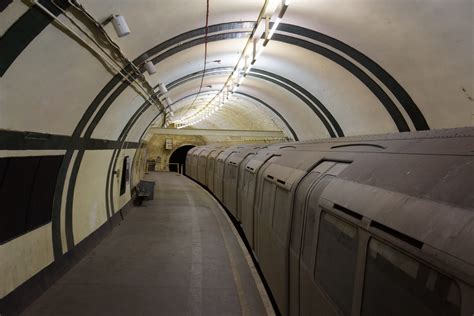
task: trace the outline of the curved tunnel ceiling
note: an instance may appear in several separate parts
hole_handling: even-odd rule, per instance
[[[259,121],[283,127],[285,134],[291,139],[306,139],[472,125],[472,24],[472,1],[460,1],[442,4],[428,0],[408,4],[367,0],[343,6],[343,1],[292,1],[272,38],[239,90],[241,97],[231,102],[235,108],[198,123],[194,127],[241,128],[258,126]],[[37,131],[116,140],[125,139],[137,140],[153,121],[160,122],[157,110],[149,106],[117,75],[111,80],[106,70],[100,69],[90,54],[54,25],[45,23],[43,31],[32,35],[23,51],[18,53],[2,75],[2,113],[2,125],[8,129]],[[167,84],[172,101],[195,94],[199,89],[203,69],[204,43],[208,43],[208,63],[203,82],[203,92],[221,86],[236,64],[255,25],[255,21],[264,1],[210,1],[209,28],[204,27],[206,3],[182,1],[165,2],[161,1],[83,1],[84,6],[99,20],[114,12],[125,15],[133,33],[126,38],[114,38],[128,56],[135,56],[134,63],[144,72],[143,61],[150,59],[157,66],[157,74],[145,77],[156,87],[160,83]],[[40,122],[18,110],[19,104],[32,104],[38,101],[11,88],[21,81],[31,89],[34,96],[47,95],[51,102],[39,101],[44,114],[63,113],[69,118],[58,124]],[[22,3],[13,3],[6,9],[22,18],[2,21],[3,43],[8,40],[8,31],[25,23],[25,14],[36,9]],[[256,122],[249,122],[252,116],[244,113],[256,103],[270,110],[266,116],[255,117]],[[69,82],[63,93],[77,96],[68,109],[59,107],[69,101],[66,97],[53,92],[60,82]],[[187,108],[194,98],[189,98],[189,102],[180,102],[175,109],[178,116],[198,110]],[[45,74],[62,74],[46,83],[37,84]],[[56,54],[32,59],[46,49],[50,49]],[[29,78],[22,78],[25,71],[34,74]],[[453,19],[438,20],[440,14]],[[411,29],[407,26],[424,25]]]
[[[104,28],[124,54],[140,70],[125,79],[120,75],[134,70],[131,64],[115,70],[88,47],[100,32],[96,25],[84,19],[66,0],[39,0],[51,13],[52,17],[28,1],[0,1],[0,148],[2,157],[38,155],[62,155],[62,162],[56,179],[51,214],[51,233],[47,241],[55,258],[59,258],[97,228],[101,219],[108,220],[128,201],[126,195],[121,199],[117,189],[117,172],[124,157],[135,155],[150,126],[163,124],[163,107],[152,105],[135,83],[132,87],[128,81],[142,81],[140,72],[157,93],[160,82],[167,86],[176,119],[196,112],[222,87],[234,69],[253,30],[265,0],[209,0],[209,24],[206,42],[206,1],[196,0],[86,0],[80,1],[97,21],[103,21],[113,14],[124,15],[131,30],[131,35],[118,39],[110,23]],[[384,0],[292,0],[272,38],[241,85],[219,112],[193,126],[199,128],[282,130],[287,138],[297,140],[469,126],[474,123],[474,30],[474,2],[470,0],[439,1],[435,0],[404,1]],[[151,59],[158,70],[154,75],[145,74],[143,64]],[[77,36],[65,30],[63,25],[68,25],[77,31]],[[207,65],[204,73],[204,52],[207,41]],[[75,29],[69,17],[87,33]],[[19,279],[16,286],[28,279],[29,275]]]

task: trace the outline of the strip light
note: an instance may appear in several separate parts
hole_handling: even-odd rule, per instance
[[[281,18],[279,17],[278,16],[275,22],[274,22],[272,27],[268,35],[267,40],[270,40],[275,32],[277,28],[281,21]]]
[[[222,89],[201,109],[197,112],[189,116],[172,121],[179,129],[197,124],[207,119],[219,111],[225,105],[227,101],[243,82],[255,63],[260,57],[268,43],[271,39],[279,25],[286,10],[291,1],[289,0],[282,0],[281,5],[277,6],[274,11],[270,16],[266,15],[260,15],[253,32],[242,53],[237,64],[225,83]],[[250,45],[253,45],[253,55],[252,62],[248,64]],[[268,30],[270,20],[275,16],[276,17],[270,30]],[[259,46],[258,44],[262,39],[262,35],[264,42]],[[268,0],[265,5],[264,10],[269,4]],[[262,23],[266,26],[262,29]],[[213,104],[217,101],[217,105]]]

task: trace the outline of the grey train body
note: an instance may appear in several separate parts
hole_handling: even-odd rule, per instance
[[[187,175],[212,191],[241,226],[281,314],[290,315],[474,315],[474,128],[457,129],[348,138],[266,145],[244,145],[231,147],[207,146],[197,147],[188,153],[186,164]]]

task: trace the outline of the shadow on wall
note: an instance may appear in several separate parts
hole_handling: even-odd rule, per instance
[[[193,145],[185,145],[176,149],[171,155],[169,159],[169,171],[174,172],[179,172],[177,173],[185,174],[185,166],[186,156],[188,152],[191,148],[196,147]]]

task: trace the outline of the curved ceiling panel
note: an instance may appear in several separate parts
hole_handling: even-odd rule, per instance
[[[255,28],[262,7],[267,0],[210,0],[209,24],[206,28],[206,1],[124,0],[80,1],[99,23],[114,13],[126,17],[131,30],[130,36],[118,38],[110,24],[104,28],[134,66],[123,59],[97,27],[71,6],[63,13],[49,0],[41,0],[52,16],[45,14],[39,6],[30,6],[28,1],[13,1],[0,14],[0,126],[2,135],[11,135],[8,143],[22,149],[60,149],[66,152],[57,180],[52,212],[53,254],[58,257],[74,246],[73,204],[75,188],[83,158],[90,162],[89,149],[105,149],[113,151],[107,173],[107,216],[113,213],[115,205],[113,171],[125,148],[136,148],[151,124],[166,121],[165,115],[151,103],[157,97],[163,97],[156,85],[162,83],[170,87],[167,96],[176,102],[175,119],[200,109],[188,109],[196,92],[214,90],[223,87]],[[194,126],[199,128],[279,129],[295,140],[474,125],[473,0],[438,1],[434,0],[402,1],[385,0],[329,1],[292,0],[273,36],[239,87],[222,109]],[[96,37],[104,39],[106,52],[114,51],[113,61],[99,57],[105,52],[91,48]],[[144,62],[150,59],[155,63],[158,72],[151,76],[145,73],[146,85],[139,71],[144,72]],[[200,90],[206,42],[208,52],[205,76]],[[33,134],[42,138],[24,140]],[[77,30],[69,18],[82,28]],[[149,82],[155,91],[147,90]],[[269,26],[274,27],[274,17]],[[132,73],[135,66],[140,70]]]
[[[255,106],[248,98],[255,98],[273,108],[264,119],[288,126],[302,139],[472,125],[473,66],[472,55],[472,1],[462,0],[441,3],[428,0],[407,3],[403,2],[362,0],[348,5],[343,1],[297,1],[292,1],[274,35],[238,91],[250,97],[234,100],[236,111],[245,111]],[[116,77],[107,83],[109,73],[94,56],[56,26],[51,23],[19,52],[2,76],[1,83],[2,117],[0,121],[2,128],[116,139],[134,116],[140,117],[144,100],[139,97]],[[82,2],[97,20],[103,20],[113,12],[124,15],[133,32],[126,38],[116,38],[109,24],[106,29],[120,46],[123,52],[143,68],[142,62],[150,58],[156,63],[157,73],[146,77],[152,85],[163,83],[169,85],[171,98],[178,99],[199,91],[207,29],[208,59],[206,76],[203,81],[204,91],[209,84],[214,88],[223,85],[228,71],[236,65],[262,7],[263,1],[210,1],[209,29],[203,27],[206,10],[204,3],[181,0],[172,2],[151,0],[135,2],[106,0]],[[28,9],[25,4],[16,3],[8,7],[9,19],[2,19],[1,29],[6,42],[9,28],[20,27],[24,19],[17,19]],[[215,116],[218,123],[206,122],[208,126],[238,125],[232,115]],[[45,119],[38,120],[29,109],[39,110],[46,117],[54,114],[64,118],[53,124]],[[28,88],[29,93],[21,94],[20,84]],[[59,20],[68,21],[59,13]],[[248,127],[258,124],[248,121]],[[177,111],[178,116],[188,111]]]
[[[472,103],[464,92],[463,88],[472,92],[473,78],[473,56],[472,38],[473,4],[471,0],[441,1],[424,0],[420,1],[357,1],[347,5],[347,1],[314,1],[295,1],[285,15],[285,23],[297,25],[326,34],[358,50],[382,66],[389,75],[401,85],[419,108],[431,128],[462,126],[472,125]]]

